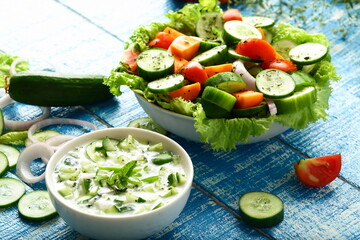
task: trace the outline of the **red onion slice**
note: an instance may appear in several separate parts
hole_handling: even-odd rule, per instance
[[[265,99],[266,103],[267,102],[269,109],[271,115],[276,115],[277,113],[277,109],[275,104],[273,100],[266,98]]]
[[[36,159],[40,158],[44,160],[45,159],[48,161],[54,152],[53,150],[48,144],[38,142],[40,143],[33,144],[23,150],[20,155],[16,166],[16,172],[17,176],[25,182],[29,184],[32,184],[40,181],[44,179],[45,177],[45,172],[38,176],[34,176],[31,171],[30,167],[32,162]]]
[[[251,90],[256,91],[255,83],[255,79],[247,70],[244,65],[242,61],[238,60],[233,63],[233,72],[241,76],[247,85],[247,90]]]
[[[84,127],[90,128],[91,129],[96,130],[98,129],[96,125],[92,123],[85,121],[76,119],[62,118],[50,118],[48,119],[47,119],[39,121],[31,126],[28,131],[28,137],[31,143],[34,143],[39,142],[33,136],[36,131],[44,127],[57,124],[61,124],[78,125]]]

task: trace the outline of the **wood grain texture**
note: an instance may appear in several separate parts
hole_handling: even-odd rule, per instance
[[[188,204],[175,222],[149,239],[323,239],[360,239],[360,165],[358,165],[360,144],[359,132],[360,126],[360,94],[359,29],[354,29],[345,40],[330,30],[337,25],[335,18],[329,18],[328,24],[322,27],[311,22],[303,25],[306,30],[313,32],[323,32],[333,43],[331,50],[333,61],[342,79],[333,85],[334,91],[330,101],[328,121],[319,121],[300,131],[290,130],[275,138],[259,143],[240,146],[232,152],[212,151],[207,144],[194,143],[169,133],[169,137],[175,140],[187,150],[193,161],[195,172],[194,183]],[[0,21],[0,50],[11,54],[29,58],[33,69],[47,69],[65,72],[94,73],[108,74],[111,69],[116,66],[125,43],[132,31],[140,25],[155,21],[166,21],[164,14],[169,10],[175,10],[184,5],[184,1],[170,0],[144,1],[145,0],[123,1],[106,0],[101,2],[82,0],[75,1],[65,0],[1,0],[6,7],[1,16],[8,21]],[[121,96],[97,104],[75,107],[59,107],[51,109],[51,117],[75,118],[92,122],[100,128],[113,127],[125,127],[132,120],[146,115],[129,89],[125,89]],[[32,223],[19,218],[16,206],[0,209],[0,239],[86,239],[67,225],[60,217],[41,223]],[[279,196],[285,202],[285,219],[280,225],[268,229],[254,229],[243,223],[238,212],[238,200],[241,194],[253,190],[269,191]],[[310,188],[301,184],[294,174],[293,163],[301,158],[325,155],[340,152],[343,156],[343,165],[340,177],[330,184],[321,188]],[[39,108],[20,104],[4,108],[4,114],[7,119],[28,120],[40,115]],[[54,126],[50,128],[77,135],[85,133],[81,129],[71,126]],[[34,172],[40,174],[46,167],[38,160],[34,165]],[[46,188],[43,181],[27,187],[27,191]],[[341,10],[339,5],[335,5],[327,14],[334,14]],[[15,177],[13,169],[6,176]],[[244,14],[250,13],[252,9],[245,9]]]

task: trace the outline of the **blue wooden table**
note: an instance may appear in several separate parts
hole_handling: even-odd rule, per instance
[[[291,129],[276,137],[263,142],[241,146],[231,152],[212,151],[208,145],[190,142],[172,134],[168,135],[183,146],[191,156],[194,164],[195,174],[191,196],[184,210],[175,222],[162,231],[154,235],[149,239],[351,239],[360,239],[360,133],[360,44],[360,29],[358,23],[349,26],[350,32],[345,38],[331,30],[337,22],[335,16],[341,14],[344,9],[344,4],[338,4],[327,10],[334,18],[327,19],[328,24],[322,25],[309,21],[301,27],[311,32],[320,32],[326,35],[333,43],[331,47],[332,58],[342,79],[332,85],[334,90],[329,102],[328,121],[319,121],[300,131]],[[117,65],[125,43],[133,30],[140,25],[155,21],[166,21],[164,14],[169,10],[176,10],[184,5],[184,1],[168,0],[104,0],[100,1],[78,0],[1,0],[0,41],[0,50],[6,53],[23,57],[29,59],[31,69],[49,69],[60,72],[79,73],[98,73],[106,75]],[[147,115],[136,102],[133,92],[125,90],[124,94],[107,101],[92,105],[72,107],[51,107],[51,117],[61,117],[81,119],[95,123],[99,128],[120,127],[126,126],[133,119]],[[70,228],[59,216],[46,222],[36,223],[23,220],[18,216],[17,206],[0,209],[0,239],[82,239],[86,238]],[[258,229],[247,226],[240,218],[238,208],[239,195],[252,190],[270,191],[283,199],[285,206],[285,217],[282,223],[272,228]],[[309,188],[299,182],[294,174],[293,163],[303,158],[326,155],[340,153],[343,157],[342,169],[338,178],[329,185],[318,188]],[[12,107],[4,109],[5,118],[24,120],[35,118],[41,113],[38,107],[16,104]],[[27,187],[27,192],[36,189],[45,189],[44,181]],[[359,13],[360,5],[356,4],[352,13]],[[14,169],[5,176],[16,177]]]

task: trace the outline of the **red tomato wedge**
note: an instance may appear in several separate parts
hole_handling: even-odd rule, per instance
[[[155,38],[151,41],[150,41],[148,45],[151,47],[158,48],[166,49],[166,51],[174,40],[174,38],[168,33],[164,32],[160,32],[156,34]]]
[[[306,159],[303,159],[295,163],[294,164],[295,172],[300,181],[306,185],[313,187],[319,187],[324,186],[336,179],[340,172],[341,168],[341,154],[336,154],[332,155]]]
[[[242,21],[242,16],[239,10],[237,9],[229,9],[225,11],[222,16],[223,20],[225,21],[238,20]]]
[[[235,50],[238,54],[246,56],[250,58],[265,61],[271,61],[276,59],[276,52],[274,48],[269,43],[264,40],[255,38],[250,38],[252,39],[248,39],[241,41],[236,45]]]
[[[184,78],[193,82],[198,82],[202,84],[206,83],[205,82],[208,78],[208,76],[204,68],[199,62],[195,61],[190,61],[184,66],[180,72],[184,77]]]
[[[272,61],[266,61],[260,64],[260,66],[264,69],[276,69],[281,70],[285,72],[291,73],[292,72],[297,71],[297,69],[296,64],[288,60],[282,59],[276,59]]]

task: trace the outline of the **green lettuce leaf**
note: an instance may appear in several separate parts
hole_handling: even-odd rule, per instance
[[[18,58],[17,56],[13,56],[9,54],[7,54],[0,52],[0,87],[3,87],[5,82],[5,76],[9,75],[10,67],[13,61],[17,58]],[[26,62],[22,62],[18,64],[17,63],[16,70],[17,72],[24,71],[28,69],[28,63]]]

